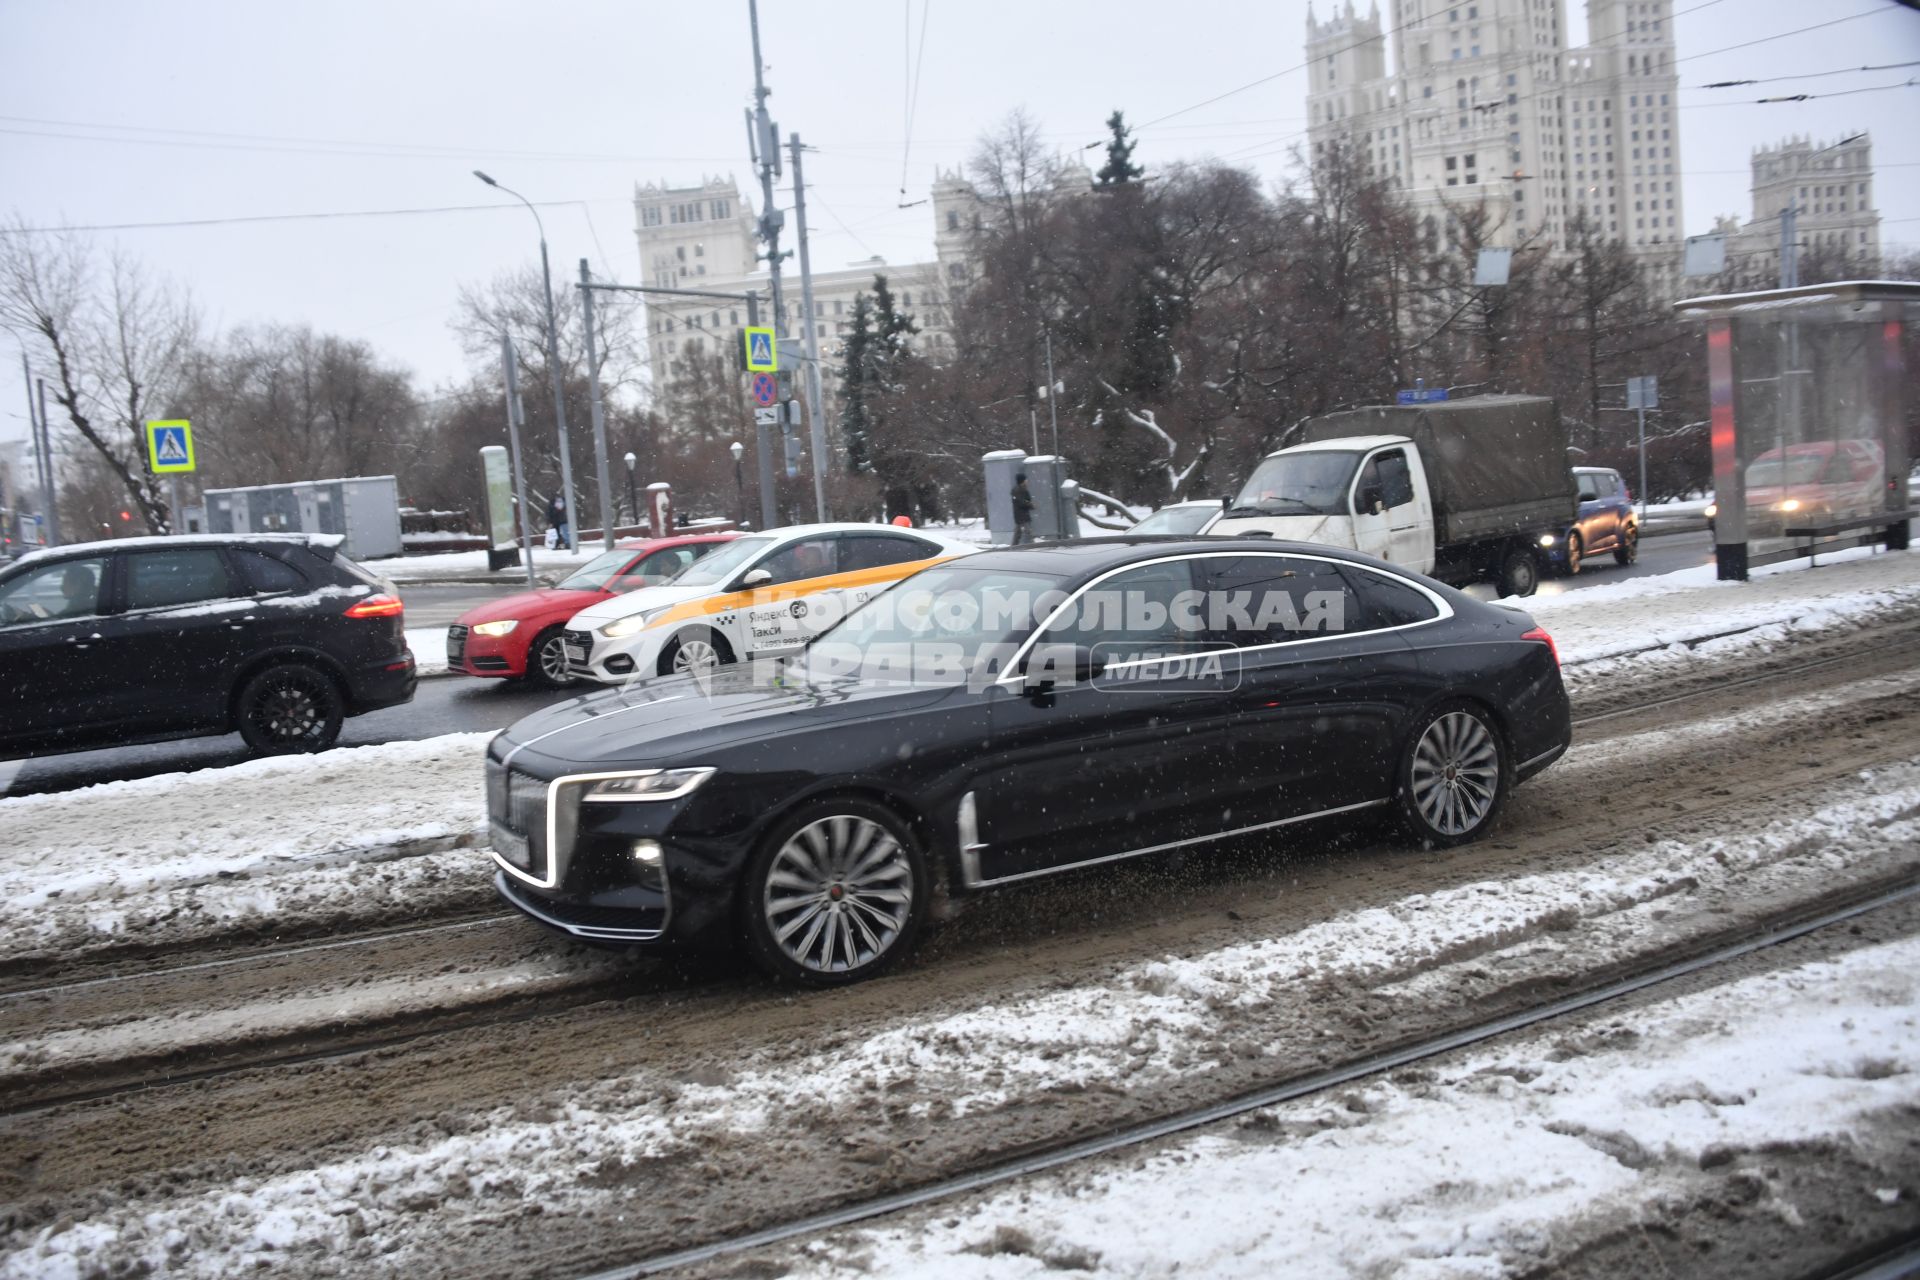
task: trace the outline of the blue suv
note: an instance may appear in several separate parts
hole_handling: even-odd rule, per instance
[[[1585,558],[1610,551],[1618,564],[1625,566],[1634,563],[1640,529],[1630,494],[1620,474],[1611,468],[1573,468],[1579,503],[1576,522],[1561,531],[1542,536],[1546,556],[1554,571],[1569,576],[1579,573]]]

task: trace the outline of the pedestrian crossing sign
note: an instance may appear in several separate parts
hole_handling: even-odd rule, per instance
[[[157,474],[191,472],[196,469],[195,464],[190,422],[186,420],[150,421],[146,425],[146,435],[151,471]]]
[[[744,333],[747,372],[751,373],[778,372],[777,355],[774,331],[769,327],[746,327]]]

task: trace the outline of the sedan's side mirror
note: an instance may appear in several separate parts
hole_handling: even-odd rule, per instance
[[[1220,504],[1223,509],[1229,509],[1234,505],[1234,501],[1231,495],[1222,495],[1220,499]]]
[[[1028,656],[1023,673],[1023,686],[1028,693],[1044,693],[1059,685],[1077,685],[1089,683],[1104,672],[1106,664],[1104,656],[1088,646],[1079,644],[1057,643],[1037,646]]]
[[[769,570],[762,568],[757,568],[746,573],[741,579],[739,584],[741,589],[748,589],[768,585],[773,582],[773,575]]]

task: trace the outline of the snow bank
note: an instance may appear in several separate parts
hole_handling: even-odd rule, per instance
[[[1489,1276],[1536,1268],[1554,1243],[1565,1249],[1584,1225],[1639,1221],[1650,1202],[1676,1191],[1709,1160],[1824,1141],[1842,1143],[1882,1122],[1878,1114],[1920,1103],[1920,1075],[1914,1072],[1920,940],[1909,939],[1663,1001],[1598,1031],[1573,1051],[1554,1028],[1443,1060],[1437,1071],[1359,1083],[1330,1097],[1279,1107],[1156,1150],[1038,1179],[966,1206],[947,1205],[894,1226],[850,1232],[807,1249],[797,1274],[911,1275],[949,1280],[1046,1274],[1063,1268],[1096,1275],[1303,1278],[1382,1275]],[[1892,1185],[1858,1187],[1861,1207],[1902,1194]]]
[[[10,856],[0,866],[0,951],[12,953],[75,931],[97,937],[123,936],[170,894],[188,889],[205,904],[227,897],[234,912],[244,912],[281,878],[417,850],[421,842],[478,839],[486,825],[481,757],[490,733],[464,734],[252,761],[230,767],[116,782],[47,795],[0,798],[0,830],[6,830]]]

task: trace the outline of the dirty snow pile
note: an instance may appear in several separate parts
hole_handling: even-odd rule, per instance
[[[1599,1022],[1588,1034],[1541,1033],[1243,1119],[1230,1134],[1217,1130],[1083,1170],[1040,1178],[973,1204],[949,1205],[896,1226],[852,1232],[807,1250],[798,1274],[909,1275],[947,1279],[1075,1273],[1273,1278],[1381,1275],[1492,1276],[1539,1265],[1582,1234],[1640,1221],[1665,1196],[1685,1196],[1691,1184],[1725,1175],[1739,1155],[1820,1143],[1847,1146],[1886,1122],[1880,1114],[1920,1104],[1920,940],[1908,939],[1710,989]],[[1865,1217],[1912,1193],[1897,1167],[1857,1187],[1850,1214]],[[1783,1198],[1770,1208],[1791,1221],[1795,1206]],[[1775,1197],[1762,1172],[1758,1195]]]
[[[468,733],[299,756],[260,759],[224,768],[114,782],[56,794],[0,798],[0,830],[5,830],[8,856],[0,866],[0,951],[15,954],[55,943],[91,942],[126,936],[163,920],[174,929],[195,918],[209,923],[272,918],[289,893],[349,898],[379,878],[433,876],[431,861],[406,855],[480,838],[486,825],[481,758],[489,733]],[[373,865],[395,857],[418,865],[379,871]]]
[[[1920,551],[1872,553],[1857,547],[1822,557],[1816,568],[1801,560],[1755,569],[1749,583],[1717,581],[1713,565],[1590,587],[1574,592],[1503,601],[1526,610],[1554,635],[1563,661],[1581,681],[1632,670],[1650,675],[1677,663],[1723,660],[1768,652],[1797,637],[1813,637],[1856,629],[1883,620],[1890,612],[1920,607]]]

